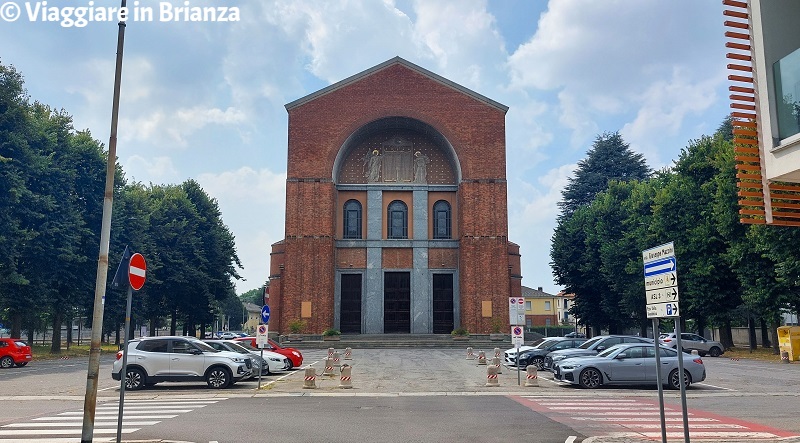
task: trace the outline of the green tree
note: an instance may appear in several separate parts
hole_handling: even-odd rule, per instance
[[[570,177],[567,185],[562,193],[562,201],[558,202],[562,215],[568,217],[580,207],[590,204],[598,193],[606,190],[610,181],[626,182],[634,180],[641,181],[646,179],[652,174],[642,154],[633,152],[618,132],[599,134],[583,160],[579,161],[574,177]]]

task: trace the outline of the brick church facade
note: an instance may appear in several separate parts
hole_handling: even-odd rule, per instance
[[[507,333],[509,296],[521,297],[520,248],[508,240],[505,123],[507,107],[398,57],[285,105],[289,114],[285,238],[272,245],[270,272],[271,330],[288,334],[290,321],[305,320],[305,333],[319,333],[331,327],[346,333],[375,333],[447,334],[461,326],[473,333],[486,333],[499,324]]]

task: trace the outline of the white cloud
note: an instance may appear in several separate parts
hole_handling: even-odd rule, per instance
[[[237,254],[243,265],[240,275],[247,281],[235,283],[239,293],[259,286],[268,279],[270,245],[284,238],[285,190],[286,172],[277,173],[267,169],[256,169],[246,166],[236,170],[217,173],[204,173],[197,176],[197,181],[210,196],[216,199],[223,215],[223,220],[235,236]]]
[[[138,155],[133,155],[121,162],[124,169],[130,179],[147,183],[153,183],[157,184],[168,183],[175,183],[183,181],[180,173],[173,163],[170,157],[161,156],[148,159]]]

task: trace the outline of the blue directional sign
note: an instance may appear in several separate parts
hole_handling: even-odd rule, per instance
[[[661,274],[670,272],[676,270],[676,261],[675,256],[659,260],[644,264],[644,276],[648,277]]]
[[[261,310],[261,319],[263,324],[268,324],[270,316],[270,309],[268,305],[264,305]]]

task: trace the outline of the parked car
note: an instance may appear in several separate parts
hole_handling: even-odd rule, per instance
[[[724,353],[724,347],[720,342],[706,339],[699,335],[692,333],[681,333],[681,347],[684,352],[689,352],[696,350],[701,357],[708,355],[712,357],[718,357]],[[677,341],[675,333],[661,334],[659,338],[663,345],[672,348],[677,348]]]
[[[288,358],[291,366],[287,369],[301,368],[303,361],[303,355],[299,350],[289,347],[284,347],[280,345],[272,339],[268,339],[267,347],[266,345],[263,350],[274,352],[282,355]],[[256,337],[242,337],[234,339],[246,344],[247,349],[259,351],[259,349],[256,343]]]
[[[569,338],[586,338],[586,335],[582,333],[576,332],[572,332],[565,334],[564,337]]]
[[[258,375],[259,371],[263,375],[270,375],[274,372],[287,370],[291,364],[286,356],[265,350],[262,359],[260,351],[254,351],[247,348],[242,343],[235,340],[206,340],[206,343],[218,350],[225,350],[235,352],[249,356],[254,360],[254,375]]]
[[[553,365],[554,380],[579,385],[585,388],[596,388],[602,385],[634,385],[657,384],[657,372],[655,356],[656,345],[647,343],[629,343],[613,346],[593,357],[582,357],[563,359]],[[662,383],[673,389],[679,389],[680,385],[678,355],[677,351],[659,345]],[[692,383],[702,382],[706,377],[706,371],[700,356],[690,359],[684,358],[684,380],[687,387]]]
[[[252,358],[235,352],[225,351],[218,351],[202,341],[193,337],[167,336],[136,338],[128,342],[127,350],[126,389],[136,390],[162,382],[174,382],[205,381],[209,387],[217,389],[225,388],[236,382],[250,377],[252,369]],[[121,377],[123,351],[119,351],[112,367],[112,378],[119,381]]]
[[[235,333],[236,332],[224,331],[218,331],[216,335],[219,339],[230,340],[234,339],[239,337],[239,334]]]
[[[545,369],[552,369],[553,363],[567,358],[587,356],[595,356],[600,352],[614,345],[625,343],[653,343],[652,339],[635,336],[615,335],[603,335],[591,338],[576,348],[559,350],[551,352],[545,357],[544,366]]]
[[[18,367],[26,366],[32,359],[31,347],[20,339],[10,338],[0,338],[0,368],[9,368],[15,365]]]
[[[522,369],[526,369],[528,365],[532,364],[536,366],[538,371],[544,369],[544,363],[545,357],[548,353],[559,350],[575,348],[586,342],[586,338],[573,338],[560,337],[548,339],[537,347],[520,353],[520,355],[517,359],[516,364]]]
[[[519,347],[519,353],[534,349],[542,345],[547,341],[556,337],[543,337],[535,340],[528,345],[523,345]],[[508,349],[504,352],[504,363],[508,365],[516,365],[516,361],[518,349],[516,347]]]

